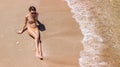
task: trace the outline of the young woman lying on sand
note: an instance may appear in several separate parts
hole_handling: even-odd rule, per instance
[[[38,28],[39,21],[38,18],[38,13],[36,12],[36,8],[34,6],[30,6],[29,9],[29,13],[26,15],[25,20],[25,24],[22,29],[23,30],[21,30],[16,33],[21,34],[27,29],[28,30],[28,34],[35,40],[36,52],[36,57],[41,58],[39,59],[43,60],[42,51],[42,49],[40,37],[40,32]]]

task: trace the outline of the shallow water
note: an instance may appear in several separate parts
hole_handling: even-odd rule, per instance
[[[81,29],[82,33],[84,36],[83,40],[81,42],[83,43],[84,49],[84,50],[80,52],[80,56],[79,63],[81,67],[103,67],[101,66],[108,67],[119,67],[120,65],[120,52],[119,54],[120,46],[120,29],[119,31],[120,25],[120,6],[120,0],[66,0],[68,4],[68,5],[71,9],[71,12],[74,13],[73,18],[77,21],[80,26],[80,31]]]

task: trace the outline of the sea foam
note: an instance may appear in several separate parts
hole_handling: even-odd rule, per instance
[[[68,5],[71,9],[71,12],[74,14],[73,17],[77,22],[79,25],[83,35],[83,40],[81,41],[83,45],[84,50],[80,52],[80,56],[79,61],[80,67],[101,67],[105,66],[106,67],[110,67],[114,66],[115,62],[113,62],[110,58],[114,56],[113,54],[112,56],[110,52],[113,51],[111,50],[116,51],[113,49],[113,45],[117,45],[119,43],[116,43],[117,39],[115,34],[114,33],[112,29],[113,23],[112,19],[111,18],[107,7],[108,7],[109,0],[66,0],[68,4]]]

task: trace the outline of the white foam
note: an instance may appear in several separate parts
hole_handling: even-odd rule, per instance
[[[75,18],[75,19],[80,26],[80,30],[82,31],[83,36],[84,36],[82,41],[81,41],[83,44],[84,49],[82,52],[81,50],[79,62],[80,63],[80,67],[100,67],[109,65],[107,64],[108,63],[104,61],[100,62],[101,58],[100,55],[103,49],[107,48],[108,47],[103,44],[104,40],[103,39],[98,33],[96,30],[97,30],[97,26],[96,25],[100,23],[105,18],[102,18],[106,16],[100,16],[98,15],[103,13],[102,12],[101,7],[99,7],[97,6],[96,8],[96,4],[99,2],[103,2],[105,1],[95,0],[90,0],[92,1],[88,0],[66,0],[68,4],[68,5],[71,9],[71,12],[74,13],[73,18]]]

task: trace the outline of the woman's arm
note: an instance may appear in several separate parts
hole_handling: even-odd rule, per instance
[[[20,31],[16,32],[19,34],[22,34],[26,29],[27,31],[26,25],[27,27],[27,22],[28,20],[26,16],[25,18],[25,23],[23,27]]]
[[[39,14],[37,12],[36,18],[37,24],[40,25],[41,24],[39,20],[38,21],[38,16]]]

